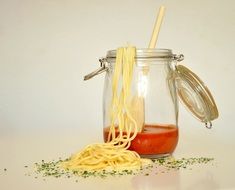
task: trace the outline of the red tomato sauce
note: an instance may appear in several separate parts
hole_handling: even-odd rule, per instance
[[[178,142],[178,128],[174,125],[168,124],[170,125],[150,125],[146,124],[144,128],[144,131],[138,133],[134,140],[132,140],[131,145],[128,150],[131,150],[136,151],[138,154],[143,155],[153,155],[170,154],[174,151]],[[109,130],[109,128],[105,128],[104,131],[104,141],[107,142]],[[118,132],[117,130],[117,134],[118,136]]]

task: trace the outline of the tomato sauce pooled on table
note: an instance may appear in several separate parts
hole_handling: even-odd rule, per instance
[[[136,151],[138,154],[143,155],[149,155],[164,154],[168,154],[173,152],[178,142],[178,128],[174,125],[150,125],[146,124],[144,128],[144,131],[138,133],[134,140],[131,141],[131,145],[128,150],[131,150]],[[109,129],[109,128],[105,128],[104,131],[104,140],[106,143],[108,139]],[[118,136],[118,131],[116,133]]]

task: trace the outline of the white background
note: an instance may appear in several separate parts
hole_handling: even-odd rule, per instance
[[[213,122],[213,130],[208,130],[181,106],[180,111],[180,124],[181,137],[189,141],[194,140],[198,147],[211,146],[207,149],[216,149],[219,143],[225,150],[228,145],[235,148],[234,136],[235,132],[234,120],[235,98],[234,84],[235,80],[235,47],[235,0],[167,0],[163,1],[155,0],[58,0],[0,0],[0,142],[6,151],[10,148],[5,142],[12,142],[21,143],[15,139],[23,135],[28,140],[24,145],[36,146],[34,141],[37,135],[43,138],[43,134],[56,137],[60,132],[68,139],[70,134],[73,139],[70,143],[62,141],[60,145],[69,153],[75,151],[78,147],[94,141],[102,141],[102,97],[104,74],[86,82],[83,81],[83,76],[99,67],[98,58],[106,55],[106,51],[130,43],[144,49],[148,45],[158,9],[162,3],[166,6],[166,12],[157,44],[158,48],[170,48],[176,53],[182,53],[186,56],[183,64],[191,69],[200,76],[210,89],[216,101],[220,115],[219,119]],[[187,147],[180,142],[178,152]],[[84,137],[87,131],[91,132],[89,138]],[[38,151],[43,155],[42,147],[38,146]],[[233,149],[225,154],[235,154]],[[9,149],[13,152],[17,149],[13,146]],[[54,139],[49,150],[54,150],[53,145]],[[198,148],[199,152],[204,150]],[[205,141],[201,141],[203,137]]]

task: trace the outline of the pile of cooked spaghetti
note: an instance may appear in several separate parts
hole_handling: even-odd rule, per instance
[[[79,171],[84,170],[88,171],[101,170],[111,170],[140,169],[144,164],[152,161],[147,159],[142,159],[136,152],[128,150],[130,146],[131,142],[136,136],[138,132],[138,124],[136,120],[136,116],[133,116],[131,109],[132,101],[133,97],[131,93],[131,86],[133,71],[135,64],[136,48],[129,46],[127,47],[118,48],[116,52],[116,59],[112,81],[112,98],[110,115],[110,119],[111,123],[108,136],[108,142],[104,143],[98,143],[89,145],[79,152],[73,155],[67,160],[62,163],[62,167],[68,170],[75,171]]]

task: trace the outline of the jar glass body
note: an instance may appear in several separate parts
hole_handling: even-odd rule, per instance
[[[143,157],[157,157],[166,156],[172,154],[175,149],[178,142],[178,101],[176,92],[174,76],[175,64],[172,57],[173,57],[171,50],[165,49],[150,50],[146,49],[137,49],[136,57],[131,86],[131,93],[132,97],[143,97],[144,106],[140,106],[133,104],[133,110],[142,109],[143,115],[143,127],[141,132],[140,130],[134,140],[132,140],[131,145],[129,149],[135,151]],[[112,80],[115,63],[115,51],[108,51],[107,56],[108,69],[106,72],[103,96],[103,114],[104,140],[106,143],[110,124],[111,126],[110,115],[110,110],[112,99]],[[141,119],[138,116],[137,119]]]

